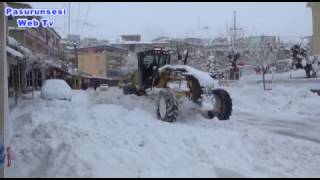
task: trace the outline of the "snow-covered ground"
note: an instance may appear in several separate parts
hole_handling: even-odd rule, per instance
[[[168,123],[157,120],[155,110],[155,101],[150,97],[124,96],[119,88],[110,88],[106,91],[73,91],[73,98],[71,102],[58,100],[48,101],[40,99],[40,92],[36,93],[35,98],[23,100],[10,114],[13,133],[11,144],[15,155],[12,168],[7,169],[6,176],[11,177],[320,177],[320,97],[312,93],[306,88],[289,88],[285,86],[275,86],[272,91],[263,91],[261,86],[248,85],[227,88],[233,98],[233,115],[229,121],[208,120],[194,110],[189,102],[184,101],[180,107],[181,111],[176,123]]]

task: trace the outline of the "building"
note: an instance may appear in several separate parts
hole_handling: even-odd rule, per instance
[[[154,47],[155,43],[151,42],[125,42],[121,43],[116,43],[112,44],[112,46],[119,47],[119,48],[123,48],[129,51],[129,53],[133,53],[136,54],[138,52],[145,51],[146,49],[150,49]]]
[[[318,2],[309,2],[308,4],[307,2],[307,7],[310,7],[312,11],[313,29],[313,31],[311,43],[311,47],[313,54],[320,54],[320,3]]]
[[[151,41],[154,42],[168,42],[170,39],[170,37],[166,36],[162,36],[155,38]]]
[[[137,42],[141,41],[141,35],[121,35],[121,41],[133,41]]]
[[[277,37],[275,36],[269,36],[263,35],[261,36],[251,36],[245,37],[243,38],[245,46],[250,49],[254,49],[261,46],[261,45],[266,44],[274,45],[278,43]]]
[[[93,76],[100,77],[111,77],[109,78],[117,77],[121,76],[121,67],[125,62],[128,55],[128,51],[125,49],[120,48],[111,46],[105,46],[96,46],[92,47],[80,48],[78,50],[78,69],[83,72],[87,73]]]
[[[80,45],[78,46],[82,47],[86,47],[101,46],[108,45],[111,43],[107,40],[99,40],[96,38],[85,38],[80,41]]]
[[[72,34],[68,34],[68,38],[67,39],[72,42],[78,44],[79,44],[81,39],[80,35]]]
[[[19,18],[27,18],[25,17],[14,16],[13,18],[12,16],[8,18],[8,34],[15,39],[23,46],[31,50],[34,54],[38,54],[55,57],[59,57],[61,52],[60,44],[59,43],[61,38],[59,34],[52,28],[42,28],[44,27],[40,26],[37,28],[21,28],[17,26],[16,20]],[[29,5],[24,3],[8,2],[8,6],[10,7],[22,9],[27,8],[33,8]],[[40,17],[27,17],[28,18],[35,18],[39,20],[42,18]]]
[[[8,21],[7,28],[9,37],[15,41],[16,41],[15,46],[21,50],[26,57],[24,59],[23,69],[23,73],[27,76],[22,78],[23,88],[23,92],[27,92],[31,89],[39,89],[47,78],[54,78],[63,77],[65,72],[66,71],[62,69],[67,69],[63,63],[60,59],[62,54],[60,43],[61,38],[59,34],[52,28],[43,28],[41,25],[37,28],[24,28],[18,27],[16,22],[18,18],[25,18],[30,19],[35,18],[39,20],[42,18],[39,16],[29,16],[25,17],[13,16],[9,16]],[[6,4],[10,7],[20,9],[28,9],[33,7],[25,3],[9,2]]]

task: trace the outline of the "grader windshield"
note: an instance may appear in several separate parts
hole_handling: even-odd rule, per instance
[[[152,49],[154,50],[149,50],[141,52],[138,53],[138,61],[139,69],[141,76],[141,80],[142,84],[145,88],[150,87],[151,87],[153,75],[154,75],[154,71],[158,70],[158,68],[170,63],[170,55],[168,51],[161,49]]]

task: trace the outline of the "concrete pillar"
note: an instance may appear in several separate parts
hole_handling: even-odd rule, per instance
[[[46,80],[46,69],[45,68],[41,68],[41,87],[43,85]]]
[[[5,127],[7,122],[8,114],[8,84],[7,67],[6,46],[6,18],[4,14],[5,3],[4,2],[0,2],[0,143],[1,147],[0,152],[2,151],[0,159],[2,160],[5,152],[5,148],[6,144],[5,139]],[[4,177],[4,171],[5,161],[1,161],[0,168],[0,177]]]

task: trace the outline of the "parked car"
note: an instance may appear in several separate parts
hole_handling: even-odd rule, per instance
[[[108,84],[101,84],[98,89],[102,91],[107,91],[109,87]]]
[[[49,100],[55,99],[62,100],[66,100],[71,101],[72,97],[72,90],[70,86],[63,80],[59,79],[49,79],[48,81],[47,79],[41,89],[41,98]]]

